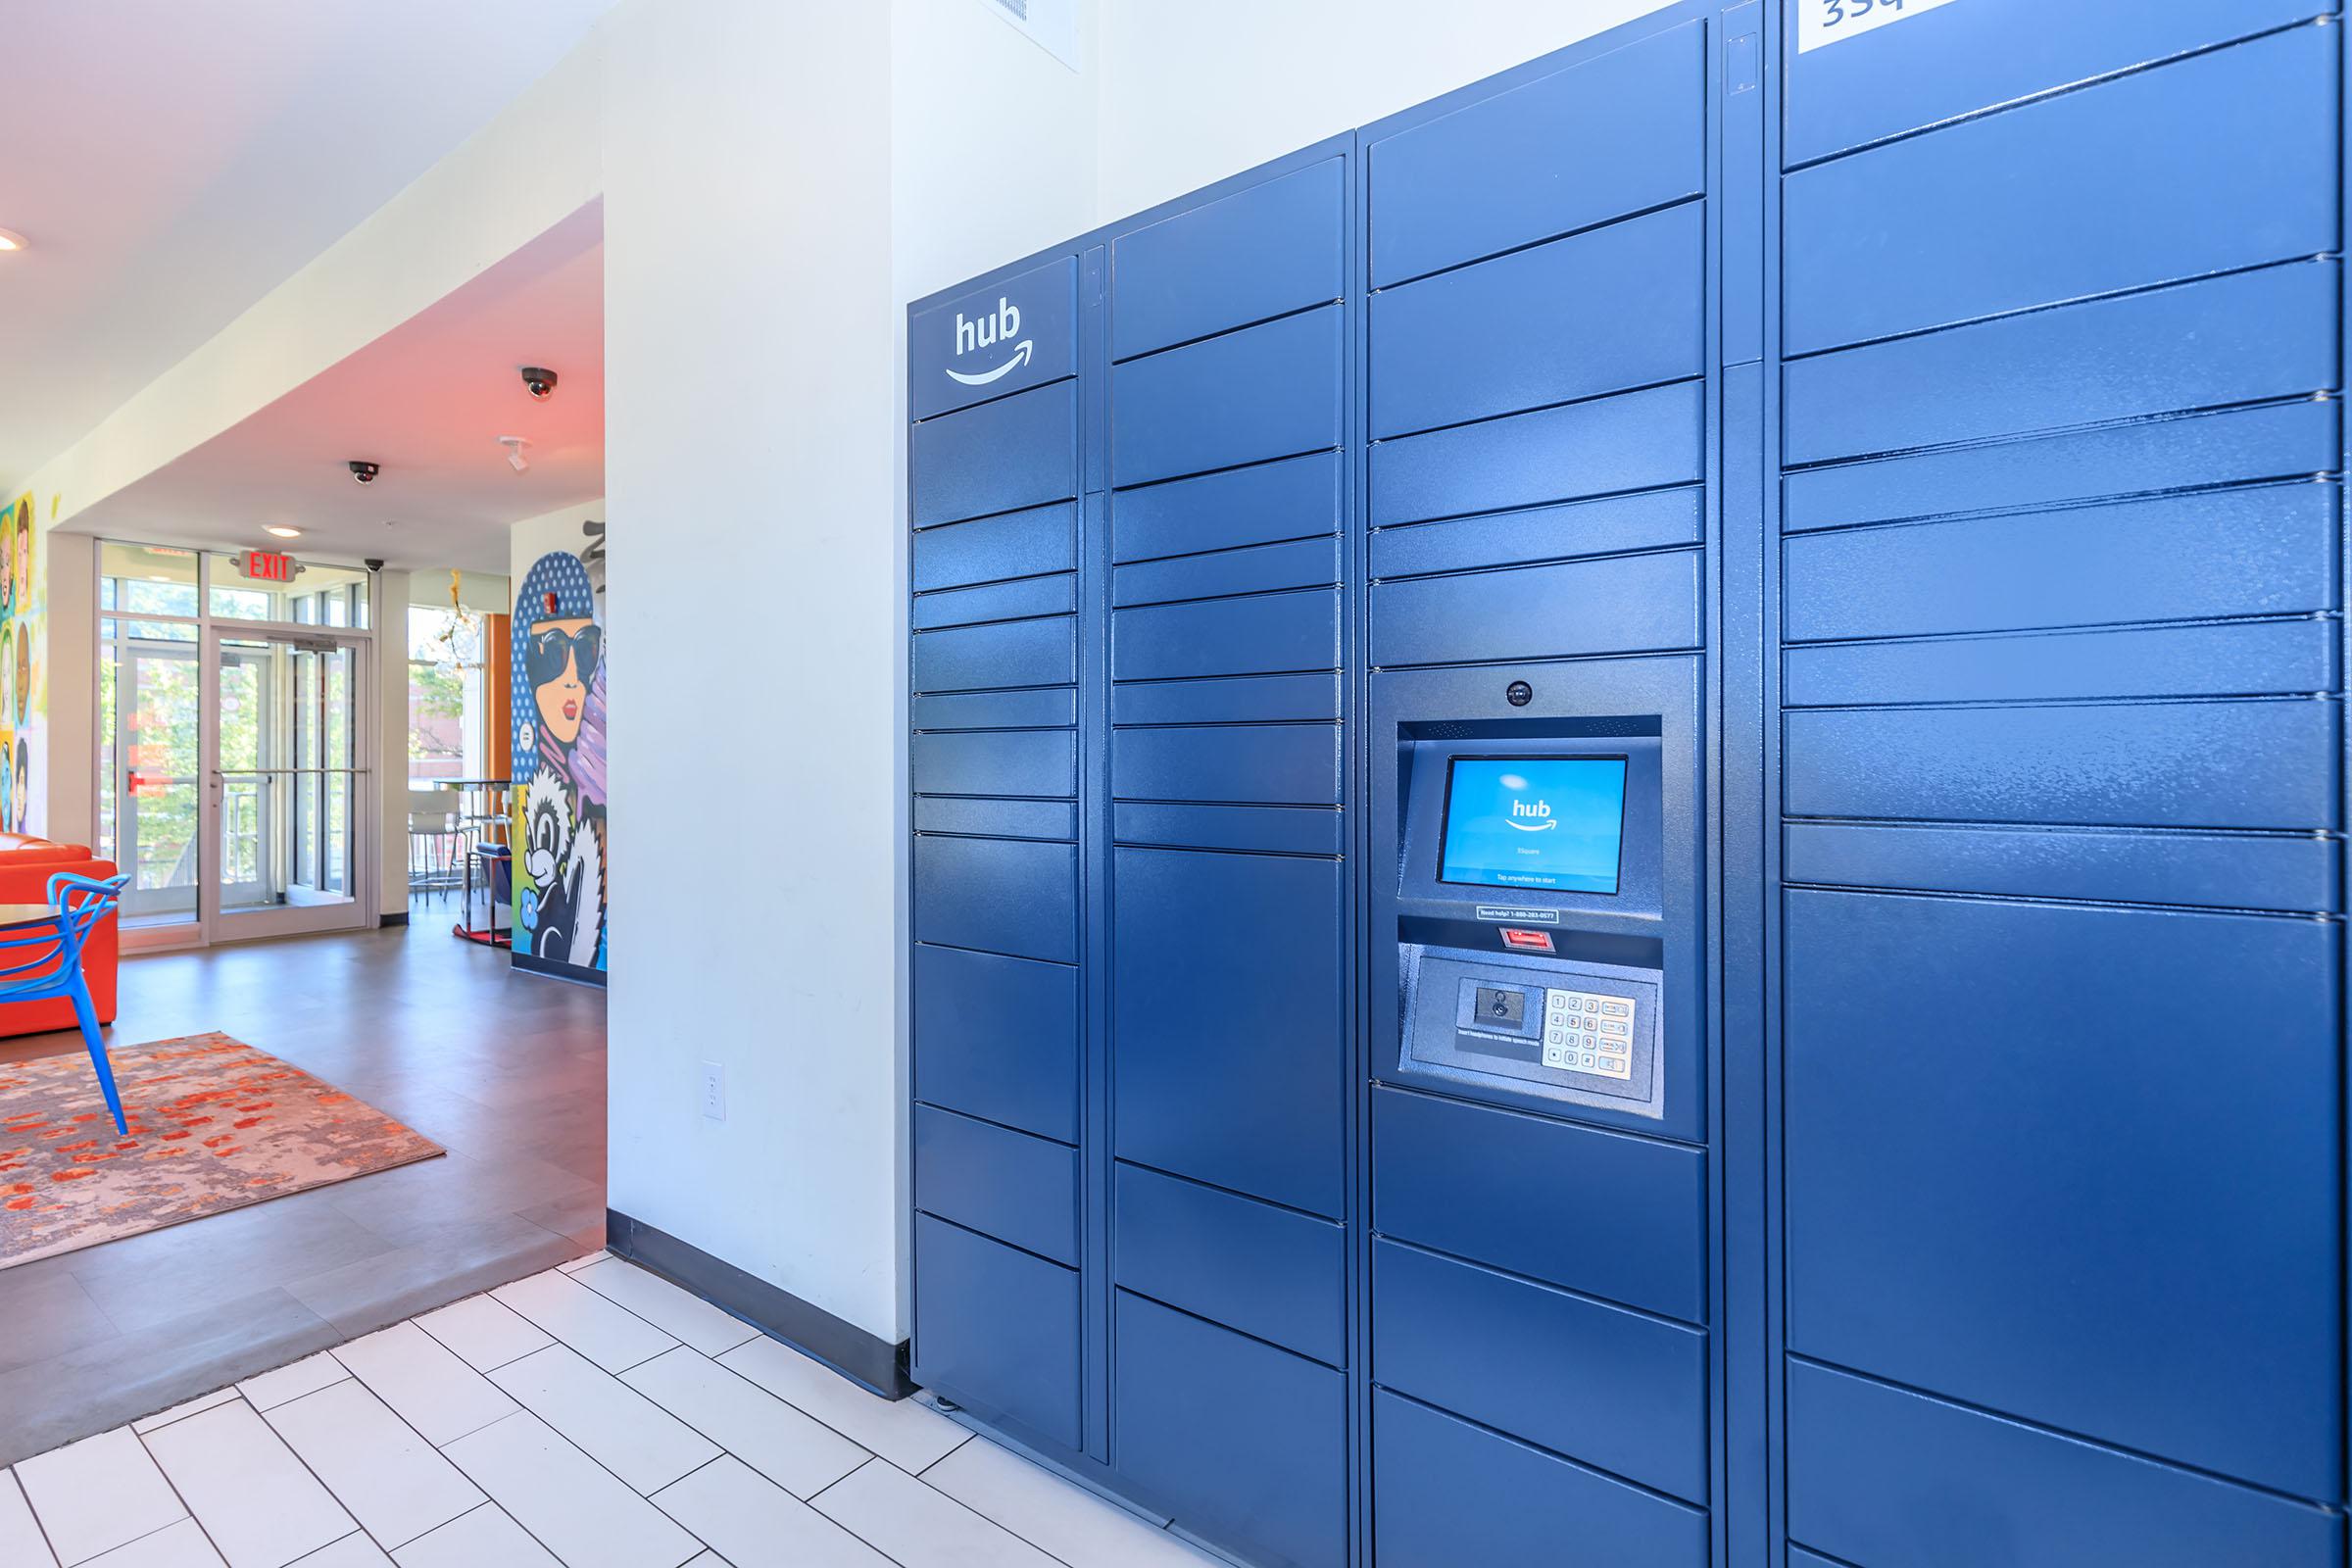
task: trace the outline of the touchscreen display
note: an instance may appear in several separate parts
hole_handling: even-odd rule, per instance
[[[1449,761],[1440,880],[1447,883],[1614,895],[1618,889],[1627,762],[1624,758],[1455,758]]]

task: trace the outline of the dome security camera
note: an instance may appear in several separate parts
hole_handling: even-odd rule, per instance
[[[367,485],[373,483],[380,472],[380,464],[364,460],[349,460],[348,466],[356,483]]]
[[[530,397],[536,401],[546,401],[552,396],[559,379],[557,372],[544,368],[534,367],[519,368],[519,374]]]

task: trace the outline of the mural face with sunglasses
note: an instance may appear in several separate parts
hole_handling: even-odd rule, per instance
[[[601,662],[602,631],[591,620],[576,617],[536,621],[529,630],[526,664],[542,735],[567,749],[576,743],[585,713],[589,683]]]
[[[513,624],[512,695],[514,744],[513,852],[515,950],[542,960],[579,969],[602,970],[607,966],[605,874],[606,814],[603,636],[586,568],[576,556],[554,552],[535,563],[519,586]]]

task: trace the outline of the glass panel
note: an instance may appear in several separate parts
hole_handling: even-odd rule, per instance
[[[198,651],[185,637],[188,627],[167,626],[172,638],[137,635],[148,623],[109,620],[102,624],[99,693],[99,852],[132,876],[122,901],[122,918],[127,925],[187,923],[196,919],[198,785]]]
[[[318,805],[314,770],[319,765],[318,747],[318,656],[299,651],[292,656],[290,671],[293,683],[291,737],[292,765],[305,770],[291,781],[293,815],[293,882],[316,886],[319,878],[317,860]]]
[[[291,583],[258,582],[245,578],[233,554],[212,553],[208,558],[211,571],[210,613],[220,618],[364,627],[368,626],[368,575],[365,569],[297,561],[298,574]]]
[[[481,776],[485,766],[482,617],[438,607],[410,606],[407,614],[409,671],[408,711],[409,719],[408,773],[412,789],[431,788],[436,779]]]
[[[190,622],[160,620],[117,620],[112,617],[102,620],[100,634],[102,640],[114,638],[118,633],[136,640],[195,643],[199,634],[197,624]]]
[[[162,546],[128,545],[109,542],[99,546],[100,607],[104,610],[122,610],[138,614],[194,616],[199,612],[197,552]]]
[[[327,798],[325,812],[325,838],[327,853],[318,885],[322,892],[348,894],[350,890],[349,861],[350,833],[349,800],[354,778],[350,773],[329,772],[323,776]]]
[[[270,645],[253,642],[223,642],[220,668],[219,750],[222,779],[218,874],[223,910],[265,906],[277,901],[265,895],[273,797],[263,768],[275,765],[269,719],[277,685]]]
[[[352,707],[356,697],[353,679],[355,653],[344,647],[310,655],[318,705],[315,734],[318,771],[309,777],[313,841],[307,856],[312,874],[298,879],[298,903],[348,903],[352,896],[351,864],[353,850],[347,798],[355,777],[349,770],[354,764]]]

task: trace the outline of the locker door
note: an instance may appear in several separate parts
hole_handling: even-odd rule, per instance
[[[1184,1528],[1254,1562],[1337,1568],[1348,1561],[1345,1349],[1349,1073],[1343,639],[1347,520],[1348,309],[1344,302],[1350,148],[1343,141],[1312,150],[1121,228],[1110,241],[1110,712],[1109,1062],[1113,1157],[1112,1470]]]
[[[1078,255],[1052,260],[916,314],[909,322],[910,712],[915,1256],[913,1376],[1034,1440],[1073,1450],[1084,1442],[1081,1275],[1084,961],[1080,789],[1083,744],[1079,611],[1083,418]]]
[[[2341,32],[2333,0],[2158,1],[2114,9],[1960,0],[1844,37],[1795,3],[1783,60],[1777,571],[1769,793],[1781,828],[1772,971],[1778,1049],[1786,1536],[1791,1561],[2051,1565],[2343,1561],[2342,1078]]]

